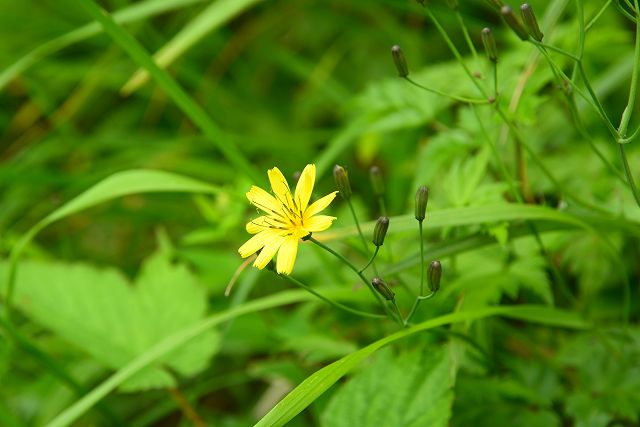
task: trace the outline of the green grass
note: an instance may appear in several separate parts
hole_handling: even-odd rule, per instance
[[[279,425],[336,427],[385,423],[393,426],[452,425],[600,426],[637,424],[640,419],[640,328],[640,274],[639,111],[640,29],[638,0],[532,2],[544,39],[521,41],[502,20],[495,1],[338,2],[156,0],[136,1],[65,0],[57,2],[15,2],[0,4],[0,299],[0,425],[49,426]],[[338,196],[325,212],[337,218],[331,228],[300,244],[291,280],[254,268],[236,252],[249,237],[244,225],[258,214],[244,195],[253,184],[269,190],[267,171],[277,165],[289,180],[311,162],[318,167],[312,201],[336,189],[331,172],[336,163],[347,168],[353,195],[349,203]],[[421,270],[436,259],[444,266],[438,293],[420,296]],[[361,278],[355,275],[371,258],[373,225],[381,214],[390,216],[389,234]],[[422,233],[413,215],[416,189],[429,186],[429,201]],[[481,39],[482,28],[491,27],[499,52],[496,64],[486,58]],[[408,79],[399,78],[389,50],[393,44],[401,45],[409,68]],[[394,292],[391,302],[376,294],[369,281],[380,275]],[[373,165],[381,169],[384,193],[376,194],[368,174]]]

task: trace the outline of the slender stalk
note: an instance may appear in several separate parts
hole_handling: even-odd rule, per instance
[[[356,273],[361,280],[367,287],[379,303],[392,318],[396,318],[394,314],[389,308],[382,297],[373,287],[371,283],[367,279],[352,263],[343,256],[326,245],[312,237],[309,237],[309,240],[316,244],[336,257]]]
[[[408,76],[403,79],[418,87],[429,92],[442,96],[458,101],[473,104],[487,104],[489,100],[483,99],[475,99],[458,96],[449,94],[436,89],[430,88],[422,85],[413,80]]]
[[[358,219],[354,208],[350,198],[347,201],[349,207],[356,226],[358,231],[358,233],[362,242],[365,253],[368,256],[370,256],[370,250],[365,237],[363,233]],[[375,274],[377,274],[377,270],[375,264],[373,266]]]
[[[628,182],[635,200],[638,206],[640,207],[640,194],[637,187],[626,155],[625,148],[625,144],[618,144],[620,154],[622,162],[624,167],[625,175],[627,176]]]
[[[386,315],[366,312],[359,310],[355,309],[330,299],[322,295],[307,285],[290,276],[280,274],[279,276],[304,289],[309,292],[323,301],[336,308],[343,310],[352,314],[364,317],[373,318],[386,318]]]
[[[594,24],[598,21],[601,16],[611,4],[613,0],[607,0],[605,3],[592,19],[588,23],[585,28],[585,32],[588,32]]]
[[[395,299],[395,298],[391,301],[392,303],[393,308],[394,307],[395,316],[397,316],[397,319],[400,324],[406,327],[406,323],[402,315]]]
[[[376,248],[372,256],[369,261],[359,272],[362,273],[372,264],[376,257],[379,251],[380,246],[376,246]]]
[[[436,295],[436,292],[432,292],[432,293],[426,296],[418,296],[414,302],[414,303],[407,317],[404,321],[404,325],[407,326],[412,318],[421,302],[432,298]]]
[[[468,29],[459,10],[456,10],[456,17],[459,24],[462,30],[464,38],[475,61],[478,59],[478,55],[469,33]]]
[[[494,93],[494,97],[497,101],[498,95],[498,69],[497,62],[492,61],[493,67],[493,73]]]
[[[418,221],[419,225],[420,252],[420,260],[421,258],[420,266],[421,272],[420,287],[420,291],[419,296],[422,296],[424,293],[424,274],[425,270],[424,263],[424,253],[423,230],[423,221]]]

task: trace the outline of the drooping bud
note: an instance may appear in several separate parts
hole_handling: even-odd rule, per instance
[[[415,200],[415,218],[420,222],[424,221],[426,214],[426,210],[428,202],[429,194],[428,190],[426,186],[423,185],[419,187],[416,193]]]
[[[349,180],[347,171],[343,167],[339,165],[335,165],[333,171],[334,178],[340,195],[346,200],[350,199],[352,193]]]
[[[482,30],[482,40],[486,53],[489,60],[495,63],[498,60],[496,43],[491,29],[487,27]]]
[[[389,227],[389,218],[385,216],[380,216],[375,225],[372,241],[377,248],[383,245],[385,237]]]
[[[374,165],[370,169],[370,178],[374,193],[376,196],[380,196],[384,194],[384,183],[382,173],[379,167]]]
[[[440,261],[435,260],[431,262],[428,268],[428,285],[430,290],[435,293],[439,290],[442,271],[442,267]]]
[[[525,3],[521,5],[521,12],[524,23],[529,33],[529,35],[539,42],[541,42],[543,38],[543,34],[540,29],[535,15],[532,8],[530,4]]]
[[[409,72],[404,54],[400,46],[395,44],[391,49],[392,57],[395,65],[398,72],[399,76],[403,78],[408,76]]]
[[[382,279],[378,277],[374,277],[371,282],[372,285],[376,291],[382,295],[385,299],[390,301],[395,298],[395,294]]]
[[[513,10],[510,6],[504,5],[501,9],[501,14],[504,20],[507,24],[516,34],[520,39],[524,41],[528,40],[529,35],[519,18],[516,15]]]

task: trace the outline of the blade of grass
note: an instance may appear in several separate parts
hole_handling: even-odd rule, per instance
[[[98,22],[92,22],[53,39],[38,46],[30,51],[0,73],[0,91],[14,79],[42,59],[59,51],[69,46],[87,39],[102,32],[102,28]],[[180,8],[203,2],[205,0],[149,0],[131,5],[113,13],[113,19],[119,24],[124,24],[134,22]]]
[[[92,0],[75,0],[97,21],[102,25],[106,33],[140,66],[146,69],[160,87],[203,133],[210,141],[214,143],[224,156],[239,172],[243,173],[257,183],[263,183],[265,179],[257,172],[255,168],[229,139],[225,138],[222,132],[209,116],[169,74],[158,66],[139,42],[114,21],[112,16]]]
[[[264,0],[219,0],[214,2],[183,27],[180,32],[176,35],[160,49],[154,54],[153,59],[160,68],[165,68],[205,37],[209,33],[225,24],[255,4]],[[121,93],[128,95],[135,91],[147,82],[149,78],[149,73],[145,70],[139,69],[135,73],[125,84],[121,89]]]
[[[257,423],[254,427],[274,427],[283,426],[307,407],[329,388],[366,358],[384,346],[405,337],[440,326],[460,322],[480,319],[492,316],[500,316],[552,326],[579,329],[583,329],[589,327],[586,323],[572,313],[538,306],[501,306],[449,314],[428,320],[410,328],[401,331],[377,341],[319,370],[306,379],[291,392]]]
[[[51,427],[62,427],[70,425],[93,406],[134,374],[157,361],[165,355],[212,328],[224,322],[242,315],[302,301],[313,300],[314,296],[302,290],[286,291],[249,302],[222,312],[214,314],[191,326],[163,340],[116,372],[86,395],[60,414],[46,426]]]

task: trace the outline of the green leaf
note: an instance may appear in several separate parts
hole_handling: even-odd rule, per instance
[[[375,425],[400,427],[447,426],[450,414],[453,397],[449,376],[449,359],[443,347],[421,351],[414,351],[396,357],[392,351],[382,351],[373,364],[357,374],[334,394],[322,417],[322,425],[329,427],[347,427],[359,425]]]
[[[480,319],[485,317],[499,315],[554,326],[583,329],[588,325],[578,318],[575,314],[539,306],[502,306],[449,314],[428,320],[412,327],[398,332],[375,342],[321,369],[310,376],[291,392],[257,423],[255,427],[274,426],[283,426],[319,397],[329,388],[366,358],[385,345],[418,332],[449,324]]]
[[[86,265],[36,262],[24,262],[18,281],[17,303],[29,317],[91,355],[107,367],[118,369],[168,336],[202,319],[206,310],[206,296],[204,288],[184,266],[172,264],[164,255],[155,255],[145,263],[133,288],[118,271],[111,269],[99,270]],[[216,333],[209,331],[160,359],[156,366],[150,366],[122,385],[122,390],[133,391],[143,389],[175,386],[175,377],[165,368],[169,368],[183,376],[193,376],[206,367],[210,358],[217,349],[218,337]]]

